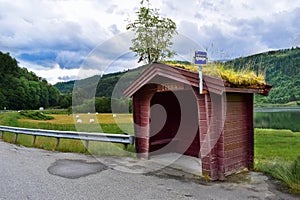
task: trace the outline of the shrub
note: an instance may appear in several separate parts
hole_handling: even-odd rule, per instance
[[[21,111],[20,114],[25,117],[28,118],[36,120],[49,120],[54,119],[54,117],[47,115],[43,114],[42,112],[36,111]]]

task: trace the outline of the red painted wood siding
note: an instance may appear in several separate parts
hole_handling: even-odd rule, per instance
[[[253,162],[253,143],[254,145],[253,138],[254,138],[253,131],[253,94],[227,93],[226,95],[227,105],[225,122],[224,129],[224,158],[220,160],[224,164],[225,170],[225,174],[230,174],[234,172],[238,171],[244,168],[252,168]]]
[[[137,157],[142,158],[148,159],[149,157],[149,128],[150,106],[150,99],[153,97],[155,85],[150,84],[141,88],[139,91],[134,94],[133,99],[133,108],[134,124],[135,140]]]

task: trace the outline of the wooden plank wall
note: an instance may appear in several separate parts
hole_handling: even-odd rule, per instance
[[[208,93],[204,95],[197,95],[200,138],[201,155],[202,163],[202,171],[207,174],[213,180],[222,180],[228,175],[245,168],[251,169],[253,166],[254,144],[253,121],[253,94],[237,93],[228,93],[222,96]]]
[[[203,175],[207,175],[213,180],[222,179],[223,173],[219,174],[222,169],[220,169],[219,158],[219,148],[222,153],[223,149],[222,145],[219,141],[221,137],[222,139],[223,135],[222,129],[219,124],[220,124],[222,113],[222,100],[220,95],[211,95],[208,93],[204,94],[200,94],[196,92],[197,88],[194,88],[197,100],[198,106],[199,133],[200,133],[200,148],[202,167]],[[218,146],[221,144],[221,147]]]
[[[211,179],[214,180],[220,179],[224,179],[224,166],[221,160],[224,158],[224,154],[223,131],[223,109],[224,103],[221,95],[213,94],[215,93],[209,93],[211,94],[206,94],[205,98],[207,113],[207,117],[208,121],[207,128],[208,140],[206,145],[211,149],[210,153],[205,157],[204,157],[202,162],[209,166],[209,174]],[[209,159],[205,158],[209,156]]]
[[[253,147],[254,143],[253,124],[253,94],[233,93],[227,93],[227,106],[225,122],[224,127],[224,158],[225,174],[230,174],[240,170],[244,168],[252,168],[253,162],[253,157],[254,151]]]

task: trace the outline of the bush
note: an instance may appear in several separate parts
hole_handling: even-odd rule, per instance
[[[20,114],[25,117],[28,118],[36,120],[49,120],[54,119],[54,117],[46,115],[38,111],[21,111]]]

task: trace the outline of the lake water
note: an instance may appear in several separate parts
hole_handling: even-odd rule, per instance
[[[290,108],[285,108],[282,107],[278,108],[255,108],[254,117],[254,126],[257,128],[264,128],[283,129],[287,129],[291,130],[295,132],[300,132],[300,107]]]

